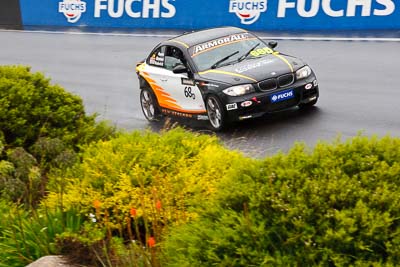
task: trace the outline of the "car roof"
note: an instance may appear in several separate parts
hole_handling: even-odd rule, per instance
[[[233,34],[242,33],[247,32],[247,30],[235,27],[217,27],[219,28],[214,28],[197,31],[186,33],[168,40],[169,41],[182,44],[183,45],[187,48],[197,44],[203,43],[217,38]]]

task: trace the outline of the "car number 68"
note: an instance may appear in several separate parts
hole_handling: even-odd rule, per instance
[[[186,98],[193,98],[191,99],[195,100],[195,95],[196,94],[192,93],[192,88],[190,86],[186,86],[184,90],[184,94]]]

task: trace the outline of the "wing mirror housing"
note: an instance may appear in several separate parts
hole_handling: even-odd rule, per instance
[[[182,64],[178,64],[178,65],[174,67],[172,71],[174,72],[172,73],[179,74],[184,73],[188,73],[188,71],[187,67]]]
[[[268,44],[273,50],[276,46],[277,48],[278,42],[274,41],[270,41],[269,43],[268,41]]]

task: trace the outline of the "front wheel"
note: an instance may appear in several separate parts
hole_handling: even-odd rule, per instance
[[[207,98],[206,105],[208,115],[210,123],[214,131],[219,131],[226,127],[227,125],[227,121],[226,117],[225,112],[222,105],[219,100],[216,96],[212,95]]]
[[[140,95],[140,99],[142,111],[147,120],[152,121],[157,121],[161,114],[156,98],[151,90],[147,88],[143,88],[145,89],[142,89]]]

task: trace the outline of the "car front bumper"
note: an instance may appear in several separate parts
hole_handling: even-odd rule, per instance
[[[257,92],[241,96],[233,97],[221,93],[220,97],[224,106],[227,116],[230,121],[235,121],[258,117],[262,115],[287,109],[301,104],[305,104],[317,100],[319,96],[318,82],[314,74],[311,74],[308,78],[297,81],[289,86],[268,91],[257,91]]]

